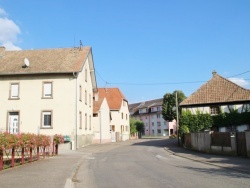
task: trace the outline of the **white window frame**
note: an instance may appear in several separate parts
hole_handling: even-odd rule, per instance
[[[41,128],[53,128],[52,123],[53,114],[52,111],[46,110],[47,111],[42,111],[41,115],[42,117],[41,116],[42,119],[41,124]],[[43,123],[45,123],[44,119],[45,121],[45,115],[50,115],[50,125],[46,125]]]
[[[52,98],[53,96],[53,82],[51,81],[44,81],[43,84],[43,98]]]
[[[20,85],[19,83],[10,83],[10,93],[9,98],[12,99],[19,99],[19,95],[20,91],[19,93]]]

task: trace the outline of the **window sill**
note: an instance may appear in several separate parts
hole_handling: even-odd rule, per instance
[[[53,99],[53,97],[41,97],[41,99]]]
[[[18,98],[8,98],[8,100],[20,100],[19,96]]]
[[[53,129],[53,127],[40,127],[40,129]]]

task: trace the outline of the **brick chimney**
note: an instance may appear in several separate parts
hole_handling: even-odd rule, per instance
[[[0,46],[0,57],[3,57],[5,54],[5,47],[4,46]]]

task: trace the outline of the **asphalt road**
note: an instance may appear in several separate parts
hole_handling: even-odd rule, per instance
[[[115,145],[107,145],[103,147],[97,146],[92,146],[85,148],[84,152],[93,153],[84,160],[79,169],[79,173],[75,175],[75,184],[77,188],[87,187],[106,188],[133,188],[137,187],[150,188],[152,187],[157,188],[193,188],[200,187],[204,188],[221,187],[231,188],[250,187],[250,174],[238,172],[189,160],[184,158],[173,155],[170,153],[165,151],[163,148],[169,140],[163,139],[154,139],[146,140],[142,140],[118,143]]]
[[[250,173],[246,173],[217,166],[198,162],[174,155],[170,152],[166,151],[164,147],[171,144],[172,140],[165,139],[143,139],[116,143],[112,143],[100,145],[91,145],[80,149],[76,151],[59,151],[59,155],[54,157],[0,172],[0,188],[11,188],[15,187],[22,188],[75,188],[144,188],[169,188],[207,187],[211,188],[216,187],[227,187],[225,188],[235,187],[239,188],[244,187],[250,188]],[[215,156],[207,155],[211,163]],[[220,164],[217,160],[213,162]]]

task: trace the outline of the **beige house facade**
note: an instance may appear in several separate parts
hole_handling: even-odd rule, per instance
[[[129,140],[130,134],[129,113],[128,106],[128,102],[125,97],[119,89],[120,88],[98,88],[98,99],[94,103],[94,116],[96,126],[95,129],[95,133],[94,142],[99,143],[111,142],[124,141]]]
[[[85,145],[92,143],[93,135],[93,96],[96,92],[97,87],[94,68],[94,65],[91,47],[71,48],[65,48],[36,50],[6,51],[4,47],[0,47],[0,84],[1,88],[0,97],[0,130],[15,134],[20,133],[31,133],[51,135],[60,134],[70,137],[74,147],[78,148]]]

